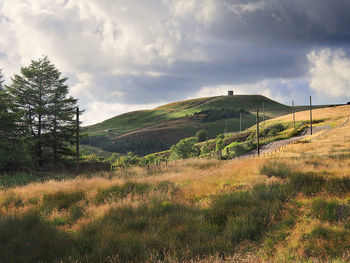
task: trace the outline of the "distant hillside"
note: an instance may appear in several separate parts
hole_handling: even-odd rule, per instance
[[[181,101],[167,104],[151,110],[134,111],[117,116],[91,126],[85,127],[88,137],[82,140],[82,143],[92,145],[111,152],[119,152],[123,153],[130,151],[142,155],[167,149],[181,139],[186,137],[193,136],[199,129],[205,129],[208,133],[210,137],[215,137],[216,135],[225,131],[227,124],[227,132],[239,131],[239,111],[244,112],[242,119],[242,129],[248,128],[256,122],[255,112],[258,106],[261,112],[264,104],[265,110],[265,119],[281,116],[290,113],[291,107],[282,104],[260,95],[235,95],[233,96],[224,96],[210,97]],[[210,112],[210,121],[203,121]],[[302,110],[306,107],[301,107],[296,110]]]

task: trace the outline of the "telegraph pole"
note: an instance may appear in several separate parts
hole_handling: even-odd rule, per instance
[[[310,95],[310,130],[311,136],[313,134],[312,119],[312,98]]]
[[[242,132],[242,114],[240,111],[240,132]]]
[[[256,123],[257,127],[257,154],[260,155],[259,144],[259,111],[257,107]]]
[[[79,146],[80,142],[79,137],[79,107],[77,107],[76,110],[76,163],[77,171],[79,171],[79,161],[80,157],[79,150]]]
[[[292,107],[293,121],[294,131],[295,129],[295,111],[294,106],[294,102],[292,99]]]
[[[265,113],[264,100],[263,103],[263,127],[265,127]]]

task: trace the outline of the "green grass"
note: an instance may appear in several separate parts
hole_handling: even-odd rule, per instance
[[[54,262],[58,262],[58,259],[64,259],[73,245],[73,238],[67,234],[60,231],[50,224],[44,221],[36,211],[29,211],[23,215],[9,216],[4,216],[0,217],[0,246],[1,262]]]
[[[317,198],[312,203],[312,212],[313,216],[324,221],[331,222],[348,221],[350,218],[350,206],[347,204],[341,203],[338,201],[334,200],[328,201],[323,199]]]
[[[101,203],[109,201],[116,201],[116,200],[124,198],[129,195],[145,195],[149,190],[151,185],[138,183],[130,182],[128,182],[123,185],[115,185],[110,187],[106,189],[99,189],[97,194],[95,198],[96,203]]]
[[[290,107],[281,104],[262,96],[256,95],[238,95],[234,96],[224,96],[186,100],[188,101],[177,102],[161,106],[152,110],[136,111],[120,115],[91,126],[87,127],[87,129],[91,135],[99,134],[105,130],[111,129],[113,134],[121,134],[133,130],[142,128],[166,121],[191,115],[194,113],[204,109],[216,109],[227,108],[239,110],[239,109],[243,109],[255,111],[257,106],[262,107],[262,103],[264,100],[267,117],[278,116],[283,115],[289,112]]]
[[[321,258],[326,259],[338,257],[343,254],[350,249],[350,231],[346,230],[338,229],[331,227],[321,225],[317,225],[310,233],[305,235],[304,238],[306,245],[306,249],[305,256]]]
[[[84,199],[84,192],[80,191],[68,192],[59,191],[55,193],[44,194],[43,199],[42,209],[46,211],[51,211],[56,208],[58,210],[66,210],[76,203]]]

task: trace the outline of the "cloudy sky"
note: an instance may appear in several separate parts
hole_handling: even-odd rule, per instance
[[[69,79],[70,93],[79,100],[80,107],[86,110],[83,119],[85,125],[96,123],[121,113],[139,109],[151,108],[169,102],[191,98],[226,94],[228,89],[240,94],[263,94],[283,103],[290,104],[292,99],[298,104],[307,104],[308,95],[312,95],[314,103],[344,103],[350,101],[350,0],[162,0],[0,0],[0,66],[8,84],[13,75],[19,72],[21,66],[28,66],[31,60],[47,55],[51,61]]]

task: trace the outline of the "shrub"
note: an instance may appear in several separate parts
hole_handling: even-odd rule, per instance
[[[281,123],[277,123],[267,127],[260,132],[261,136],[266,137],[271,136],[275,136],[282,131],[283,131],[287,128]]]
[[[207,140],[208,138],[208,134],[206,130],[203,129],[198,131],[197,132],[195,136],[197,138],[198,142],[202,142]]]
[[[233,150],[233,152],[235,156],[239,156],[247,152],[247,150],[243,145],[236,142],[231,143],[228,147],[230,150],[230,154]]]
[[[217,139],[225,139],[225,135],[223,134],[218,134],[216,138]]]
[[[97,162],[101,161],[100,160],[98,156],[96,154],[92,153],[92,154],[83,155],[82,158],[84,161],[89,162],[93,162],[91,163]]]
[[[172,154],[173,154],[175,158],[180,158],[184,159],[186,158],[195,157],[199,156],[200,152],[199,146],[195,145],[197,141],[198,140],[194,137],[190,137],[180,140],[175,146],[174,144],[171,148]]]
[[[224,149],[225,146],[224,141],[222,138],[218,138],[216,141],[216,151],[218,151]]]
[[[116,159],[115,163],[114,164],[118,166],[126,168],[127,167],[134,166],[132,165],[137,165],[141,164],[142,160],[141,158],[140,158],[135,154],[131,152],[128,152],[127,155],[122,156]]]

